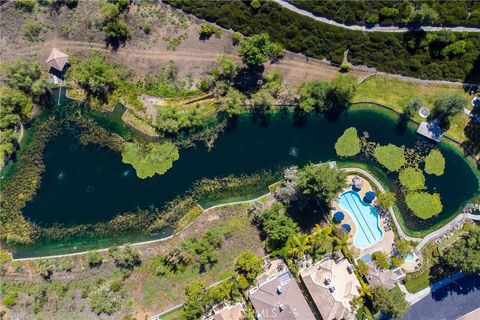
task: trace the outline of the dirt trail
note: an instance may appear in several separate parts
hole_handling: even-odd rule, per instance
[[[142,60],[145,64],[152,65],[153,62],[167,63],[171,61],[175,62],[180,70],[182,67],[182,63],[186,63],[191,68],[192,64],[201,71],[213,67],[221,54],[218,52],[196,48],[182,48],[181,50],[173,51],[160,48],[152,49],[140,49],[128,46],[120,48],[118,51],[113,51],[108,48],[102,43],[96,43],[83,41],[53,40],[36,45],[29,46],[28,50],[37,51],[40,56],[47,56],[52,47],[56,47],[69,53],[84,52],[88,50],[94,50],[100,52],[121,63],[124,60],[132,58]],[[305,55],[288,52],[284,58],[277,63],[265,65],[267,70],[278,68],[283,72],[285,81],[290,84],[298,84],[305,81],[316,79],[325,80],[329,80],[339,73],[339,69],[328,62],[305,57]],[[351,73],[357,76],[360,80],[377,72],[354,67]],[[236,53],[223,53],[223,55],[232,59],[240,63],[241,61],[239,57]]]

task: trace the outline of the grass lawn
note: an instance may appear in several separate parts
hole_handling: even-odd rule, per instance
[[[179,320],[183,319],[182,316],[182,308],[180,308],[168,313],[160,318],[160,320]]]
[[[435,98],[443,94],[458,94],[464,96],[470,101],[472,97],[464,91],[462,87],[443,85],[426,85],[395,79],[378,76],[372,76],[360,84],[353,99],[354,102],[371,101],[383,104],[388,106],[399,112],[403,112],[404,106],[413,99],[417,98],[421,100],[425,106],[432,109]],[[445,134],[461,142],[467,140],[464,133],[464,129],[468,123],[469,117],[463,113],[455,116],[452,122],[451,127]],[[413,118],[417,121],[424,121],[417,113]]]

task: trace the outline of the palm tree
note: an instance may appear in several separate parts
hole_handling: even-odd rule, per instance
[[[288,257],[292,257],[294,259],[298,259],[305,255],[311,248],[311,246],[309,243],[309,236],[305,234],[299,235],[301,236],[293,235],[287,242],[286,249],[286,254]]]
[[[317,251],[318,249],[323,248],[322,252],[326,251],[325,246],[327,244],[329,244],[333,242],[332,231],[332,227],[330,226],[326,226],[322,228],[321,226],[317,224],[314,228],[312,233],[310,236],[310,243],[311,243],[313,247],[313,251]]]
[[[348,248],[348,236],[344,236],[340,238],[336,237],[334,243],[334,250],[337,251],[343,251]]]

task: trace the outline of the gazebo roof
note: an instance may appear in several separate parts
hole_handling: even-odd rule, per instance
[[[368,191],[365,195],[365,199],[370,202],[374,200],[376,196],[376,194],[372,191]]]
[[[48,64],[53,68],[59,71],[62,71],[68,61],[68,55],[62,52],[55,48],[52,48],[51,52],[49,56],[46,61],[47,65]]]
[[[333,218],[337,223],[341,222],[344,218],[345,216],[343,212],[339,211],[338,211],[334,214]]]
[[[364,183],[362,179],[358,177],[354,177],[352,180],[352,186],[356,188],[356,189],[360,189],[362,188]]]

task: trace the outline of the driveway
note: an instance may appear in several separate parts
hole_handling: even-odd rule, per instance
[[[408,313],[404,316],[403,320],[454,320],[480,307],[480,276],[476,275],[468,275],[440,289],[436,290],[428,296],[419,301],[411,307]]]

